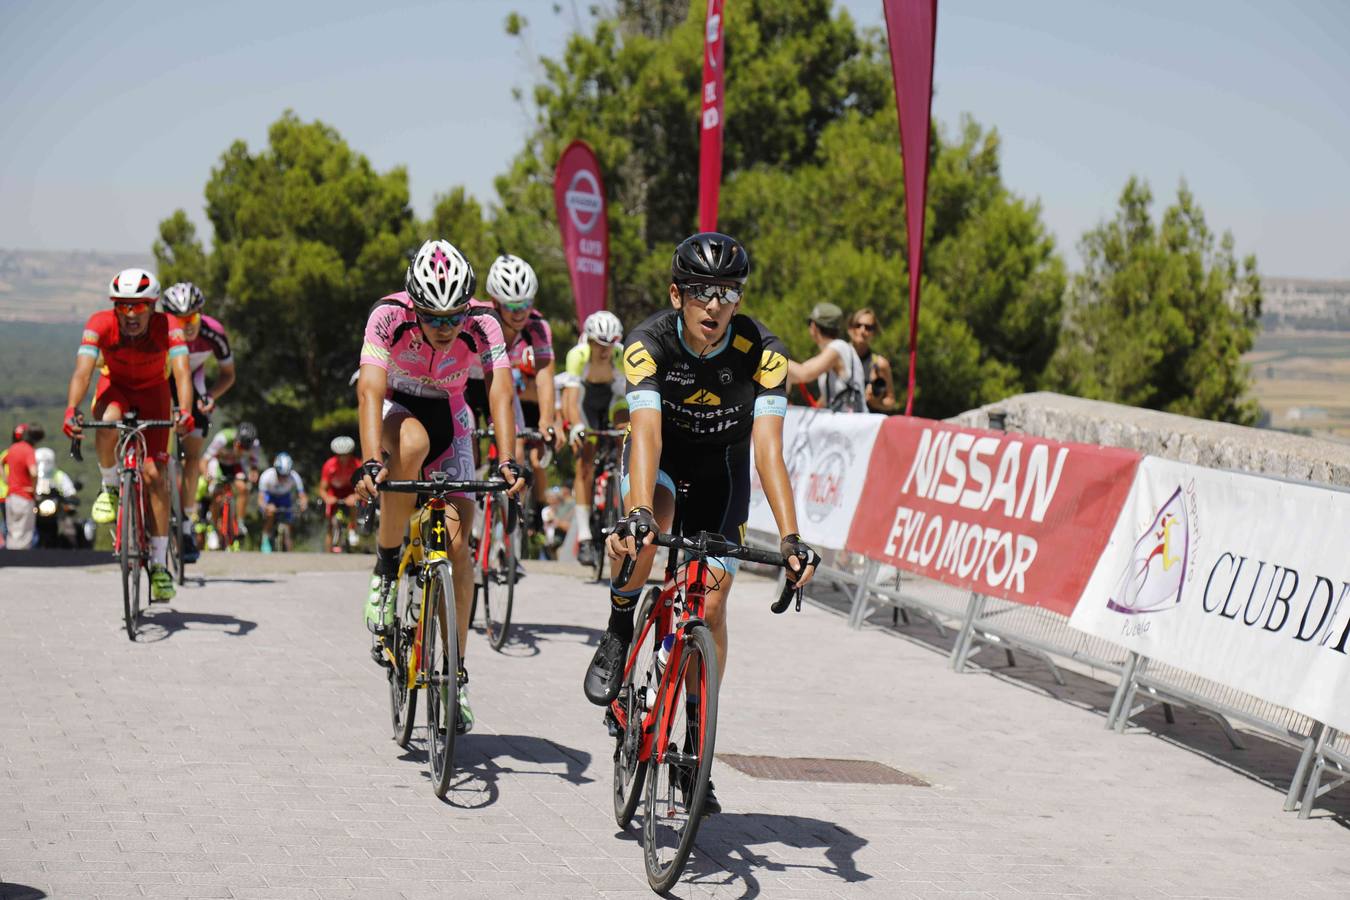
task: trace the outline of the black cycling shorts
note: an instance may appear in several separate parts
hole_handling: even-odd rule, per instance
[[[703,531],[719,534],[731,541],[741,541],[748,517],[751,488],[750,466],[751,446],[749,441],[724,446],[663,444],[658,473],[658,487],[663,487],[674,495],[677,482],[689,482],[690,491],[676,523],[679,533],[688,535]],[[625,439],[622,458],[622,493],[626,496],[629,490],[629,472],[630,436]]]
[[[485,427],[486,423],[491,421],[491,415],[487,389],[487,383],[485,379],[469,378],[466,383],[465,398],[467,403],[480,427]]]
[[[521,399],[520,404],[524,423],[526,430],[538,430],[540,416],[540,412],[538,403],[522,400]]]
[[[590,430],[604,430],[610,428],[610,409],[614,399],[613,389],[610,382],[596,383],[586,381],[583,385],[583,393],[581,407],[584,423]]]
[[[209,414],[203,413],[199,410],[199,404],[202,398],[197,391],[194,383],[193,389],[192,410],[191,410],[194,420],[194,432],[204,437],[209,433],[211,419]],[[177,391],[174,376],[169,376],[171,396],[176,407],[177,401]]]
[[[425,460],[428,465],[440,459],[453,444],[455,436],[454,421],[446,398],[428,398],[416,396],[397,391],[393,391],[389,399],[406,410],[422,424],[428,435],[429,447]]]

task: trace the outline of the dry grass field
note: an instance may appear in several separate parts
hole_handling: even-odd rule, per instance
[[[1350,332],[1291,331],[1261,334],[1253,351],[1244,358],[1251,366],[1255,394],[1263,409],[1270,413],[1272,427],[1284,430],[1294,430],[1350,442]]]

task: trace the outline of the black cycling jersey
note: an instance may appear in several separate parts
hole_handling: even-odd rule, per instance
[[[672,447],[717,448],[749,441],[755,416],[765,414],[784,415],[786,410],[787,351],[780,339],[758,322],[745,314],[733,316],[723,341],[702,356],[693,353],[683,341],[681,314],[672,308],[652,316],[634,329],[623,352],[629,410],[660,407],[662,418],[663,459]]]

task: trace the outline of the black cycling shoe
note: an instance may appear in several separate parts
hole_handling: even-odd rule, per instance
[[[599,644],[584,678],[584,692],[587,699],[595,705],[607,706],[616,698],[621,684],[624,662],[629,643],[608,630],[602,634]]]
[[[594,543],[590,540],[581,541],[578,548],[577,557],[578,563],[585,567],[590,568],[595,566],[597,549]]]
[[[185,534],[181,536],[180,553],[184,564],[190,564],[198,562],[200,556],[200,552],[193,536]]]

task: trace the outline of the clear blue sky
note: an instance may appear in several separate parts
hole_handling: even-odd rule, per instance
[[[433,194],[459,182],[490,202],[493,177],[504,169],[531,123],[511,89],[530,86],[538,72],[501,24],[510,8],[528,15],[530,49],[555,55],[588,2],[564,0],[559,16],[550,0],[449,0],[445,2],[234,2],[227,6],[160,0],[46,2],[3,0],[0,20],[7,48],[0,65],[0,246],[39,249],[146,250],[160,218],[182,205],[202,224],[202,188],[217,157],[236,137],[261,146],[268,126],[286,107],[332,124],[378,167],[408,166],[415,209],[425,215]],[[1128,175],[1141,174],[1165,201],[1185,177],[1215,228],[1233,230],[1241,252],[1255,252],[1265,274],[1350,278],[1350,3],[1342,1],[1281,3],[1222,0],[1100,2],[1096,0],[944,0],[939,7],[934,115],[953,126],[964,111],[1003,135],[1005,180],[1014,191],[1039,201],[1072,267],[1080,234],[1109,214]],[[844,0],[859,21],[881,24],[880,0]]]

